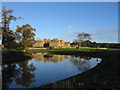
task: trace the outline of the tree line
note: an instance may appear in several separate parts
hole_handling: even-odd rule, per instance
[[[103,48],[120,48],[120,44],[118,43],[101,43],[93,42],[88,40],[88,41],[83,42],[81,45],[81,47],[89,47],[98,48],[96,47]],[[71,45],[77,45],[77,43],[76,42],[72,42]]]
[[[73,45],[77,45],[77,48],[83,47],[87,47],[100,48],[120,48],[120,44],[118,43],[101,43],[93,42],[91,41],[92,37],[91,39],[91,34],[83,32],[81,33],[77,33],[76,38],[77,39],[74,39],[73,43],[70,44]]]
[[[14,10],[8,9],[7,10],[4,6],[4,8],[2,8],[2,20],[1,24],[2,32],[2,44],[5,46],[3,47],[7,49],[11,49],[22,50],[20,49],[25,50],[27,50],[30,45],[31,47],[34,43],[34,39],[35,33],[34,34],[35,29],[33,28],[32,27],[30,24],[26,24],[21,26],[16,26],[15,32],[14,30],[11,30],[10,25],[11,21],[16,21],[23,18],[19,17],[17,17],[13,15]]]

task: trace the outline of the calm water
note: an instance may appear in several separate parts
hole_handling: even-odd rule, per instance
[[[36,53],[38,54],[35,54],[33,59],[27,60],[21,62],[13,63],[4,64],[2,68],[3,69],[2,73],[3,77],[3,89],[4,87],[15,88],[28,88],[40,86],[49,83],[64,79],[75,75],[81,73],[94,67],[99,63],[101,62],[101,59],[99,58],[95,58],[79,56],[61,55],[54,55],[42,54]]]

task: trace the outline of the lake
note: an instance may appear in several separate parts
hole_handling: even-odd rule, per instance
[[[88,70],[95,67],[98,63],[100,63],[102,59],[100,58],[87,57],[83,56],[65,55],[47,54],[45,54],[37,53],[32,56],[35,57],[31,59],[18,62],[10,63],[3,64],[2,68],[2,72],[3,78],[2,77],[3,83],[3,88],[31,88],[40,86],[57,81],[62,80],[75,75],[78,74],[79,74]]]

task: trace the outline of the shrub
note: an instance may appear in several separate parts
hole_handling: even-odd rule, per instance
[[[54,49],[54,47],[49,47],[49,49]]]

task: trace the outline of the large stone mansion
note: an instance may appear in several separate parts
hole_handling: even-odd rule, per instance
[[[36,42],[33,46],[34,47],[70,47],[70,42],[64,42],[64,40],[60,40],[56,38],[51,40],[50,39],[46,39],[37,41]]]

